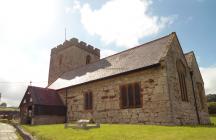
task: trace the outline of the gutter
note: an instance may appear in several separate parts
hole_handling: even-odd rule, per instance
[[[68,105],[67,100],[68,90],[67,88],[65,94],[66,94],[65,101],[66,107],[65,120],[66,125],[68,121],[67,111]]]

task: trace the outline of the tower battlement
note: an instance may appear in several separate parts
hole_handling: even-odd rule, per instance
[[[77,68],[94,62],[100,60],[100,50],[97,48],[95,48],[89,44],[86,43],[82,41],[80,41],[76,38],[73,38],[69,40],[65,40],[64,43],[59,45],[51,50],[50,63],[49,73],[48,82],[49,84],[55,81],[61,74],[65,72],[70,71]]]
[[[64,43],[59,45],[51,50],[51,54],[56,53],[65,49],[69,47],[74,46],[78,47],[88,52],[96,55],[100,57],[100,49],[96,48],[95,49],[92,45],[85,43],[87,42],[81,41],[80,42],[77,38],[73,38],[69,40],[65,40],[65,42]]]

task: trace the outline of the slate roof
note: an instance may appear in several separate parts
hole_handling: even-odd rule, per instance
[[[58,79],[49,86],[49,88],[57,90],[60,89],[85,83],[88,82],[97,80],[124,73],[135,70],[143,68],[152,66],[160,63],[160,60],[166,55],[168,47],[167,47],[171,42],[172,38],[176,34],[174,33],[171,34],[163,37],[144,44],[127,50],[108,57],[101,59],[98,61],[87,65],[62,74]]]
[[[60,97],[56,92],[55,90],[46,88],[37,87],[33,86],[30,86],[28,87],[23,99],[28,96],[29,96],[28,91],[31,95],[33,104],[41,105],[60,106],[64,106],[63,102],[61,101]]]

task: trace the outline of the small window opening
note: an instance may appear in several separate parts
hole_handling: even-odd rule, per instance
[[[89,64],[91,62],[91,58],[90,55],[87,55],[86,60],[86,64]]]

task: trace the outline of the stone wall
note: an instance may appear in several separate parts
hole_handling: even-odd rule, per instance
[[[194,87],[196,99],[198,110],[199,112],[198,113],[200,120],[201,124],[208,124],[210,122],[209,117],[207,102],[207,100],[205,94],[204,85],[203,80],[201,74],[199,70],[198,63],[197,65],[196,59],[194,55],[190,56],[192,57],[192,63],[191,68],[193,72],[193,75]],[[197,83],[201,84],[203,88],[202,90],[202,94],[200,97],[199,93],[199,90],[197,84]],[[202,100],[204,101],[204,105],[202,108],[201,101]]]
[[[150,124],[171,125],[175,125],[198,124],[197,113],[196,113],[194,93],[190,73],[190,69],[187,64],[184,54],[176,37],[170,40],[172,45],[167,47],[167,56],[161,59],[159,66],[147,69],[113,77],[80,85],[68,88],[67,87],[68,97],[68,108],[67,112],[69,121],[75,121],[81,119],[92,119],[97,122],[104,123],[135,123]],[[141,82],[141,96],[142,106],[141,108],[127,109],[121,109],[120,100],[120,93],[119,86],[126,84],[133,83],[136,82]],[[179,80],[176,65],[176,60],[181,60],[186,68],[186,81],[188,98],[188,102],[182,101],[181,97]],[[206,101],[204,109],[201,109],[200,104],[200,100],[197,94],[197,88],[194,88],[197,101],[200,119],[202,124],[206,124],[210,122],[206,106]],[[93,97],[93,110],[84,110],[84,98],[83,94],[87,91],[92,91]],[[199,82],[203,83],[202,79],[197,66],[194,66],[194,83]],[[66,89],[58,91],[65,104]]]
[[[171,102],[171,108],[172,112],[173,120],[175,124],[198,124],[198,120],[197,118],[195,104],[195,100],[193,95],[193,91],[192,82],[190,74],[190,69],[187,65],[187,63],[182,50],[178,41],[176,37],[174,39],[169,50],[165,59],[165,61],[167,69],[167,79],[169,87],[169,90]],[[189,101],[187,102],[181,100],[181,95],[179,82],[177,70],[176,66],[176,62],[177,60],[181,60],[184,64],[186,68],[186,80],[187,92]],[[209,123],[209,118],[207,114],[208,113],[201,113],[200,111],[200,116],[202,119],[202,123]],[[195,73],[195,76],[197,76],[197,73]]]
[[[164,67],[158,66],[153,68],[125,75],[118,76],[113,78],[98,81],[74,87],[68,89],[68,117],[69,121],[75,121],[81,119],[93,119],[97,122],[104,123],[136,123],[151,124],[172,125],[172,123],[169,97],[168,92],[166,79],[165,74],[164,76],[165,71]],[[141,108],[127,109],[120,109],[120,93],[119,86],[130,83],[134,83],[135,82],[141,82],[141,94],[142,106]],[[84,110],[84,92],[89,90],[93,92],[93,109],[89,111]],[[58,92],[64,101],[65,93],[65,89]]]
[[[65,116],[48,115],[37,115],[39,116],[34,116],[32,119],[32,125],[36,125],[47,124],[53,124],[64,123],[65,121]]]
[[[91,58],[91,63],[96,61],[100,59],[100,50],[90,45],[87,45],[85,42],[81,41],[79,43],[78,39],[74,38],[72,38],[72,39],[68,41],[66,40],[63,44],[56,47],[51,50],[50,64],[49,71],[49,75],[48,84],[52,83],[53,82],[63,73],[71,70],[78,67],[86,65],[86,57],[89,55]]]

